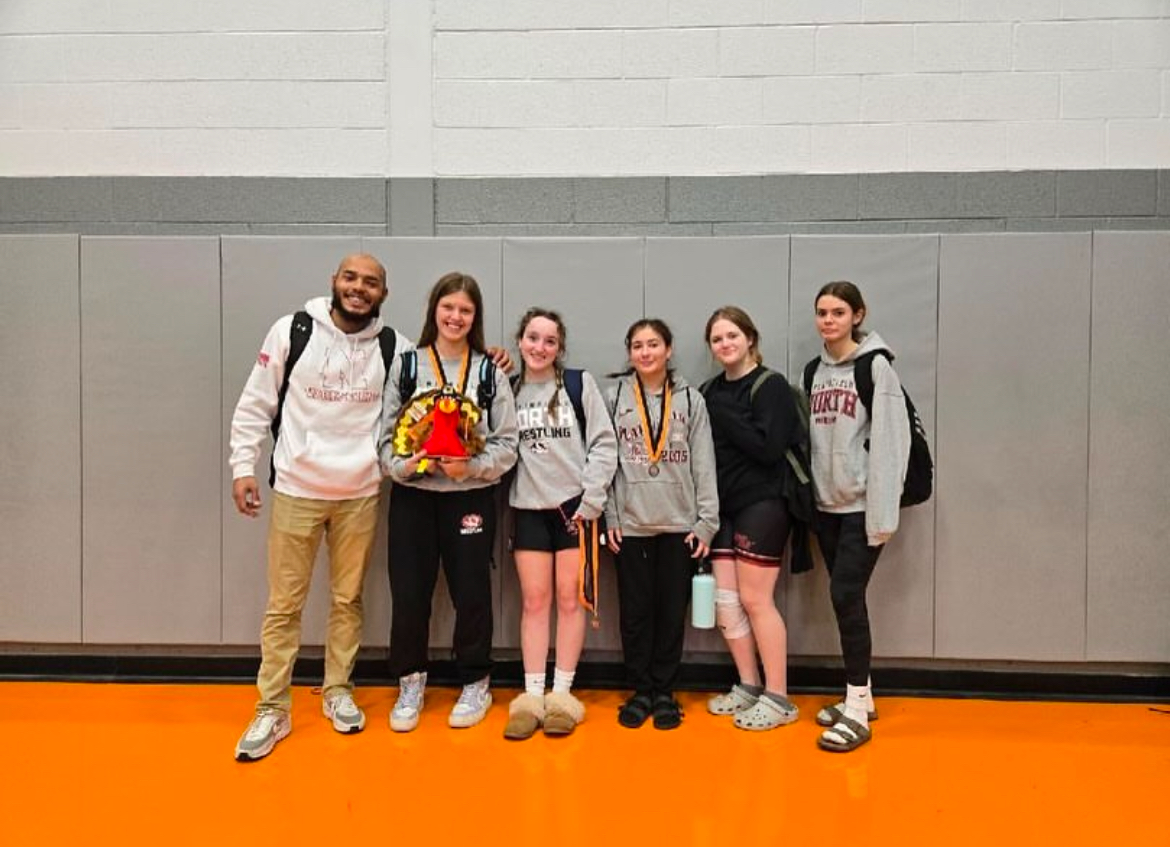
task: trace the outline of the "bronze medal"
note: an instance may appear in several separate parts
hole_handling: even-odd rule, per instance
[[[649,410],[640,380],[635,375],[634,386],[635,401],[642,427],[643,438],[649,464],[648,473],[651,477],[657,477],[661,471],[658,465],[668,439],[672,394],[672,389],[668,380],[664,388],[663,393],[662,412],[657,433],[652,432]]]

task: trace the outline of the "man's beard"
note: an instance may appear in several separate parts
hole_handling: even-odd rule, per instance
[[[355,322],[364,321],[368,323],[379,317],[380,313],[380,303],[373,303],[369,312],[363,314],[359,314],[352,312],[345,307],[341,297],[334,291],[330,308],[344,319]]]

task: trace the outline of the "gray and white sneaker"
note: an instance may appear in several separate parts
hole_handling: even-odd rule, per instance
[[[465,685],[458,700],[449,716],[448,722],[450,727],[457,728],[469,728],[479,723],[485,716],[492,703],[492,696],[489,688],[490,682],[490,677],[484,677],[478,681]]]
[[[276,709],[263,709],[258,712],[236,745],[235,754],[236,760],[241,762],[256,761],[268,755],[279,741],[288,736],[291,731],[291,719],[289,715]]]
[[[365,727],[365,715],[355,702],[350,691],[345,689],[339,689],[331,692],[323,698],[322,705],[323,712],[326,717],[331,719],[334,730],[340,733],[349,734],[360,732]]]
[[[424,704],[424,698],[427,676],[427,672],[418,672],[399,678],[399,690],[397,699],[390,715],[390,728],[397,732],[408,732],[414,730],[419,723],[421,711]]]

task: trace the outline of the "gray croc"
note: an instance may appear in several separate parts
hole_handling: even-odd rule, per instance
[[[707,700],[707,709],[711,714],[720,715],[734,715],[753,707],[759,699],[759,695],[754,694],[739,684],[735,684],[728,692],[716,695]]]
[[[844,714],[844,703],[843,701],[836,704],[824,707],[818,711],[815,719],[817,724],[824,727],[830,727],[839,721]],[[868,721],[871,722],[878,720],[878,713],[875,708],[871,708],[867,714]]]
[[[818,746],[823,750],[834,752],[849,752],[859,747],[869,741],[871,737],[871,732],[869,728],[846,716],[842,715],[838,721],[831,727],[823,732],[818,739]],[[846,740],[840,742],[828,734],[833,733]]]
[[[773,729],[796,721],[799,714],[798,708],[786,698],[775,699],[772,695],[765,694],[760,697],[753,706],[735,715],[734,724],[737,728],[752,731],[764,731]]]

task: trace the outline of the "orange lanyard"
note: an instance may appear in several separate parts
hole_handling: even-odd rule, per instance
[[[434,345],[430,345],[427,349],[434,372],[441,382],[441,387],[446,387],[449,383]],[[468,378],[470,357],[470,346],[463,353],[460,369],[458,393],[465,396]]]
[[[657,466],[665,447],[669,433],[672,393],[669,379],[664,387],[661,417],[657,433],[652,433],[649,411],[640,380],[635,375],[634,386],[635,400],[642,426],[643,438],[650,467],[649,471],[651,476],[657,476],[659,470]]]

